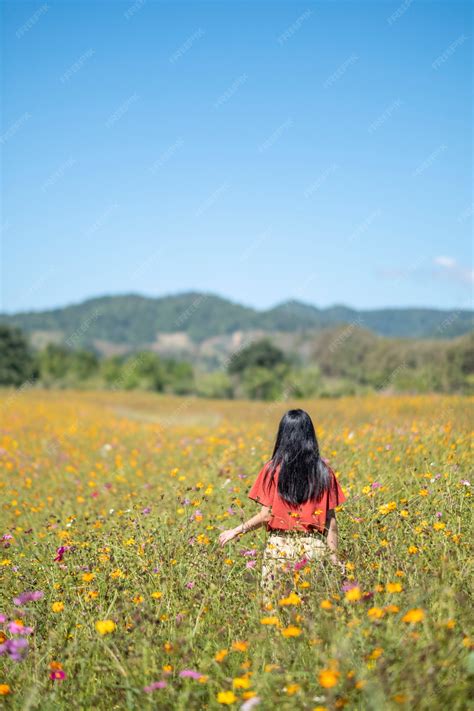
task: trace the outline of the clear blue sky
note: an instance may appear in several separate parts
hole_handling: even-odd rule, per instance
[[[193,290],[207,290],[262,309],[292,297],[321,306],[342,303],[357,307],[410,306],[467,307],[472,289],[472,14],[469,2],[380,1],[376,2],[162,2],[151,0],[15,2],[3,2],[2,171],[2,310],[10,312],[59,306],[97,295],[136,292],[154,296]]]

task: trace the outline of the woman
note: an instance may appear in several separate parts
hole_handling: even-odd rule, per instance
[[[342,566],[337,557],[338,535],[335,508],[344,502],[346,498],[333,471],[321,457],[313,423],[309,415],[301,409],[288,410],[281,420],[278,431],[272,457],[262,468],[248,494],[249,498],[260,503],[262,507],[259,513],[235,528],[222,532],[218,538],[221,546],[236,537],[265,524],[269,535],[264,553],[261,580],[265,602],[269,602],[271,594],[274,590],[278,571],[286,567],[285,562],[303,557],[309,560],[321,557],[329,550],[331,562]]]

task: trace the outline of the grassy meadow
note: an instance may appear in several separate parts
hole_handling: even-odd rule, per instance
[[[53,711],[69,709],[216,709],[303,710],[467,709],[474,670],[471,588],[472,399],[453,396],[372,396],[295,403],[197,400],[145,393],[3,390],[0,401],[0,702],[6,709]],[[345,576],[329,564],[300,565],[282,576],[281,593],[272,608],[264,609],[259,598],[260,563],[266,534],[263,528],[253,531],[221,548],[217,541],[220,531],[252,516],[259,507],[246,496],[261,465],[271,454],[277,424],[284,411],[293,405],[307,409],[316,423],[322,454],[330,460],[349,499],[338,513],[341,556],[347,566]]]

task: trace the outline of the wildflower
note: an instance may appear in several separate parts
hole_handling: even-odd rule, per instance
[[[185,678],[200,679],[202,675],[201,673],[194,670],[188,669],[183,669],[179,674],[179,676]]]
[[[271,616],[267,617],[264,617],[260,619],[260,623],[264,625],[273,625],[278,626],[280,623],[279,618],[275,616]]]
[[[235,679],[234,677],[232,684],[233,684],[233,688],[238,689],[247,689],[249,688],[251,684],[250,680],[246,677],[236,677]]]
[[[54,601],[51,607],[52,611],[56,613],[62,612],[64,609],[64,603],[60,601],[56,601],[55,603]]]
[[[13,599],[14,604],[20,607],[31,601],[36,601],[42,599],[44,595],[44,591],[25,591]]]
[[[5,696],[10,694],[11,693],[11,689],[9,685],[7,684],[0,684],[0,696]]]
[[[66,677],[65,671],[61,669],[57,669],[50,672],[50,679],[53,681],[61,681],[65,679]]]
[[[372,618],[373,619],[378,619],[382,618],[384,614],[384,610],[382,608],[378,607],[373,607],[369,609],[367,613],[368,617]]]
[[[320,605],[321,609],[328,610],[332,608],[332,604],[330,600],[326,599],[325,599],[321,601]]]
[[[387,583],[386,587],[386,591],[390,593],[398,593],[402,591],[403,590],[403,586],[399,583],[397,582],[393,582],[395,583]]]
[[[167,682],[163,680],[159,680],[161,681],[154,682],[142,688],[147,693],[152,693],[154,690],[159,689],[165,688],[167,686]]]
[[[151,597],[155,599],[160,599],[162,597],[162,593],[158,591],[154,591],[156,592],[151,593]]]
[[[282,635],[287,638],[292,637],[296,637],[300,635],[302,631],[300,628],[292,625],[291,625],[281,631]]]
[[[293,684],[289,684],[285,689],[287,695],[293,695],[297,693],[301,688],[300,684],[294,683]]]
[[[225,705],[231,705],[238,699],[232,691],[222,691],[218,693],[217,698],[218,703]]]
[[[111,633],[116,629],[116,625],[114,621],[110,620],[103,620],[95,622],[95,626],[96,630],[102,635],[105,635]]]
[[[228,654],[228,650],[227,649],[223,649],[216,652],[215,656],[215,660],[218,662],[222,662],[227,655]]]
[[[248,643],[244,641],[235,641],[232,646],[233,651],[239,651],[243,652],[247,650],[248,646]]]
[[[402,621],[408,623],[416,623],[420,622],[424,619],[425,615],[424,611],[420,608],[414,608],[410,610],[402,617]]]
[[[261,699],[257,696],[252,696],[245,701],[240,708],[240,711],[249,711],[259,704],[260,704]]]
[[[95,577],[94,573],[84,573],[82,577],[83,582],[91,582]]]
[[[355,585],[350,587],[350,588],[346,590],[345,595],[346,600],[350,602],[355,602],[360,600],[362,596],[362,594],[359,586]]]
[[[332,669],[323,669],[319,674],[319,681],[320,685],[324,688],[330,688],[334,687],[337,683],[340,676],[338,672]]]
[[[291,592],[289,596],[285,598],[283,598],[279,601],[279,605],[282,606],[297,605],[301,604],[301,599],[296,593],[292,592]]]

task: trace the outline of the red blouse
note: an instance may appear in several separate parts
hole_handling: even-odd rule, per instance
[[[267,523],[267,530],[282,529],[291,529],[308,530],[316,529],[323,532],[326,524],[327,511],[341,505],[346,499],[333,470],[328,466],[331,476],[331,483],[330,487],[318,502],[310,501],[300,505],[291,505],[280,497],[277,490],[278,484],[279,467],[277,467],[272,484],[269,485],[270,473],[263,487],[263,479],[270,462],[267,462],[260,471],[247,497],[265,506],[271,507],[273,516]]]

